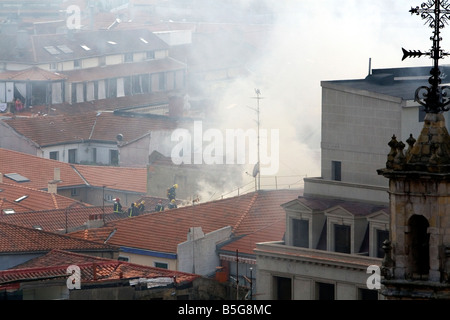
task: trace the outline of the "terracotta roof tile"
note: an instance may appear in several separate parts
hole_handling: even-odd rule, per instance
[[[285,221],[285,211],[280,205],[303,194],[301,190],[279,190],[263,191],[253,192],[239,196],[183,207],[162,212],[155,212],[128,219],[107,223],[111,227],[115,227],[116,231],[107,243],[119,246],[124,246],[168,253],[176,253],[178,244],[185,241],[190,227],[201,227],[205,234],[227,226],[233,227],[233,233],[237,236],[241,236],[256,232],[268,226],[278,226],[273,228],[275,239],[271,236],[271,240],[281,240],[284,233],[284,228],[282,224],[275,224],[280,221]],[[260,241],[266,241],[262,236]]]
[[[108,189],[126,190],[138,193],[146,193],[147,187],[147,168],[141,168],[118,167],[102,166],[75,165],[73,166],[88,183],[92,186],[102,187],[103,186],[108,186]]]
[[[111,143],[116,143],[117,134],[122,133],[125,142],[133,140],[150,131],[163,130],[172,130],[176,127],[176,123],[173,119],[166,117],[127,117],[116,115],[111,112],[96,112],[87,112],[76,115],[59,115],[48,117],[18,117],[11,119],[4,119],[3,122],[10,126],[18,133],[42,147],[72,142],[84,142],[93,140]]]
[[[86,205],[75,200],[67,197],[42,191],[36,189],[23,186],[6,183],[0,183],[0,196],[1,200],[0,207],[0,216],[4,214],[3,210],[10,209],[17,213],[20,212],[65,208],[69,206],[76,206],[85,207]]]
[[[0,171],[3,175],[11,173],[18,173],[30,180],[26,182],[17,182],[7,178],[4,176],[2,181],[38,189],[47,188],[48,182],[54,180],[54,169],[59,167],[61,180],[58,184],[58,187],[86,185],[81,177],[74,171],[70,164],[54,160],[43,158],[28,154],[1,148],[0,149]]]
[[[117,250],[117,248],[111,245],[86,240],[44,231],[1,222],[0,223],[0,254],[16,253],[23,252],[45,252],[53,249],[57,249],[81,251],[91,250],[92,251]]]
[[[0,286],[6,286],[28,280],[40,280],[51,279],[59,277],[64,278],[68,277],[67,271],[67,267],[71,265],[76,265],[80,267],[81,275],[81,283],[98,283],[107,281],[129,279],[152,279],[164,277],[175,279],[177,284],[190,282],[199,277],[199,275],[146,266],[109,259],[96,257],[59,250],[52,250],[46,255],[31,260],[21,265],[11,269],[0,272]]]
[[[59,73],[47,71],[42,69],[38,67],[32,67],[24,70],[16,71],[8,71],[0,73],[0,79],[4,80],[19,81],[61,81],[67,78],[66,76]]]
[[[0,214],[0,222],[8,223],[25,227],[35,228],[39,228],[45,231],[60,233],[70,232],[73,231],[87,228],[87,222],[91,219],[103,219],[107,222],[119,219],[128,218],[127,214],[119,214],[113,213],[113,208],[110,206],[104,208],[101,206],[93,206],[89,207],[73,207],[66,209],[58,209],[23,212],[12,214]],[[103,209],[105,213],[103,217]]]

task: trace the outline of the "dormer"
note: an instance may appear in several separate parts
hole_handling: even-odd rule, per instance
[[[323,211],[327,219],[327,251],[331,251],[352,254],[359,253],[361,246],[363,243],[367,227],[367,220],[365,216],[361,215],[355,215],[340,205],[338,205]]]
[[[286,228],[285,245],[292,246],[316,249],[319,243],[320,238],[325,222],[325,217],[322,210],[316,207],[314,201],[309,201],[304,198],[300,199],[296,199],[287,203],[282,206],[286,213]]]

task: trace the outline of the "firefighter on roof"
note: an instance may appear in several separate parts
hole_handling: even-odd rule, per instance
[[[174,184],[173,186],[168,189],[167,190],[167,196],[169,200],[170,201],[175,199],[176,197],[176,189],[178,188],[178,184]]]
[[[119,198],[115,198],[114,201],[114,212],[117,213],[121,213],[122,211],[122,206],[120,202],[120,199]]]

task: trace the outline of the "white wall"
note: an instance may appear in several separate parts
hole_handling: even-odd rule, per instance
[[[188,234],[188,240],[179,244],[177,249],[178,263],[178,271],[193,273],[203,275],[211,274],[215,272],[217,266],[220,266],[220,260],[216,250],[217,244],[226,240],[230,239],[232,230],[231,226],[228,226],[209,233],[208,234],[204,234],[201,227],[197,227],[191,228]]]

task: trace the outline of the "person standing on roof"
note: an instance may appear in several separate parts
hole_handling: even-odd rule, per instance
[[[114,213],[120,213],[124,212],[122,210],[122,206],[120,202],[120,199],[119,198],[115,198],[114,201],[115,201],[114,204]]]
[[[138,215],[138,211],[137,208],[136,203],[132,202],[134,203],[131,203],[131,205],[128,209],[128,213],[129,217],[137,216]]]
[[[176,197],[176,189],[178,188],[178,184],[174,184],[173,186],[168,189],[167,190],[167,196],[169,200],[170,201],[175,199]]]
[[[161,201],[160,199],[155,207],[155,211],[158,212],[164,211],[164,205],[162,203],[162,199]]]

